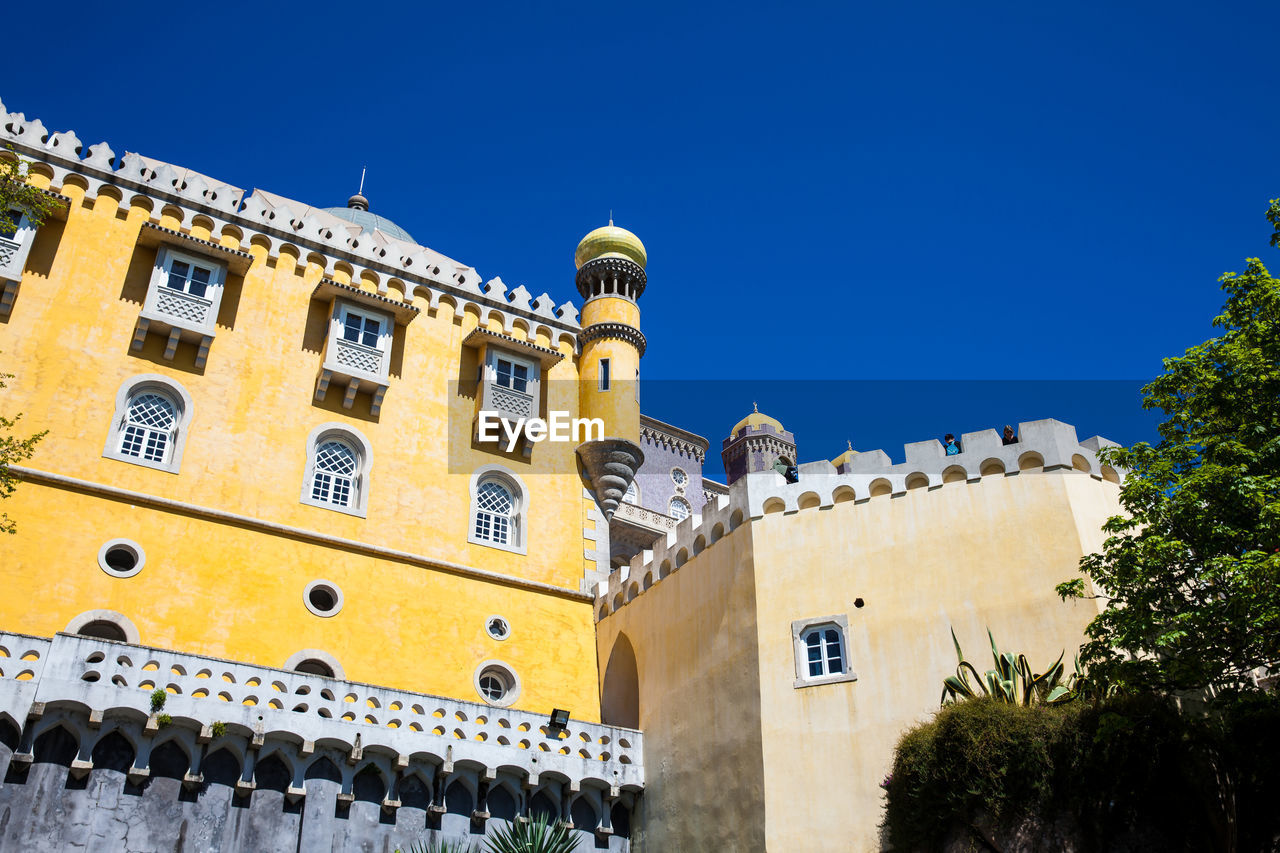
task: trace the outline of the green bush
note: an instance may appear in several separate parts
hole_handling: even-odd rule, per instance
[[[168,695],[165,689],[157,688],[150,693],[150,704],[151,712],[155,713],[161,710],[164,706]]]
[[[1093,703],[1024,707],[979,698],[943,708],[932,721],[908,732],[899,743],[887,789],[885,828],[895,851],[937,849],[957,834],[1004,837],[1041,833],[1046,842],[1070,835],[1077,851],[1117,849],[1117,839],[1131,839],[1133,849],[1202,850],[1267,849],[1280,828],[1274,804],[1280,796],[1280,704],[1273,698],[1220,701],[1213,717],[1183,713],[1170,701],[1148,696],[1130,696]]]

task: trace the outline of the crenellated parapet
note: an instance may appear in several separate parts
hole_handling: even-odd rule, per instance
[[[260,189],[249,192],[198,173],[131,152],[118,157],[106,141],[86,148],[73,131],[50,133],[40,120],[9,112],[0,102],[0,144],[11,144],[56,188],[78,185],[87,200],[109,194],[120,206],[144,206],[158,222],[163,211],[177,217],[182,234],[192,237],[194,228],[207,239],[241,250],[262,245],[268,257],[292,254],[298,262],[319,264],[322,277],[346,276],[350,281],[374,286],[379,294],[411,304],[418,298],[432,310],[447,302],[456,313],[469,309],[478,313],[481,326],[496,320],[509,335],[519,322],[531,337],[542,334],[555,345],[577,346],[578,308],[568,301],[558,306],[546,292],[535,298],[522,285],[511,290],[497,277],[486,283],[476,270],[425,247],[376,231],[363,231],[359,225],[322,210]]]
[[[1019,424],[1019,442],[1005,446],[995,429],[965,434],[960,439],[961,453],[949,457],[937,439],[904,445],[904,462],[894,464],[884,450],[864,451],[851,459],[843,474],[826,460],[799,465],[799,482],[787,483],[782,475],[772,470],[753,472],[730,484],[728,496],[715,495],[700,514],[682,520],[649,550],[642,552],[596,587],[596,618],[601,619],[625,605],[704,550],[711,547],[741,525],[774,513],[785,514],[902,495],[915,490],[929,491],[950,484],[978,483],[985,477],[1007,477],[1069,472],[1116,484],[1122,482],[1124,473],[1100,462],[1096,452],[1116,443],[1097,436],[1080,441],[1073,426],[1050,418]]]

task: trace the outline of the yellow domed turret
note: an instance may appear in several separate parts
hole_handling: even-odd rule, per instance
[[[628,230],[615,226],[611,218],[609,225],[593,230],[582,239],[575,252],[575,264],[578,269],[591,260],[604,257],[613,257],[624,258],[638,264],[643,270],[647,261],[647,254],[644,246],[638,237]]]
[[[851,441],[849,441],[847,450],[832,460],[832,464],[839,470],[843,466],[847,465],[853,461],[860,453],[852,448]]]
[[[776,419],[764,414],[760,413],[757,405],[753,403],[753,412],[743,419],[738,422],[731,430],[729,436],[731,438],[735,436],[743,427],[748,426],[757,427],[763,425],[770,425],[780,434],[786,431],[782,423]]]

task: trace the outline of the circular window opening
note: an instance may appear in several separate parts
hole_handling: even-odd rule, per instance
[[[490,637],[496,640],[506,640],[510,635],[511,630],[508,622],[503,618],[499,616],[492,616],[486,622],[486,631]]]
[[[318,675],[333,678],[335,674],[332,668],[324,662],[317,659],[307,659],[298,664],[294,667],[294,671],[306,674]]]
[[[671,477],[673,481],[677,486],[682,487],[688,483],[688,475],[683,469],[676,467],[671,470]]]
[[[343,595],[340,589],[332,583],[324,580],[317,580],[308,584],[304,591],[304,602],[308,610],[315,615],[323,617],[330,617],[336,615],[341,609],[343,605]]]
[[[489,704],[501,707],[507,707],[515,702],[520,692],[520,683],[514,672],[504,663],[497,661],[485,661],[477,668],[475,676],[475,687],[480,696]]]
[[[101,569],[106,573],[114,577],[123,578],[132,577],[141,571],[145,563],[145,553],[139,544],[129,539],[118,538],[110,540],[102,545],[98,553],[98,562]]]
[[[76,633],[81,636],[120,642],[127,642],[127,638],[123,629],[114,623],[106,620],[93,620],[79,629]]]

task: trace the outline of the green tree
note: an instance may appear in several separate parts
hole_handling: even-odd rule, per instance
[[[1175,691],[1206,688],[1252,689],[1251,675],[1258,667],[1280,665],[1280,410],[1280,284],[1258,258],[1250,258],[1244,273],[1227,273],[1219,279],[1228,299],[1213,323],[1222,333],[1180,356],[1164,360],[1164,373],[1144,387],[1144,408],[1163,411],[1159,442],[1103,451],[1104,462],[1129,470],[1119,496],[1127,515],[1110,518],[1104,528],[1109,535],[1101,552],[1082,559],[1080,570],[1093,581],[1106,606],[1089,626],[1082,656],[1093,675],[1123,688]],[[1276,230],[1270,244],[1280,248],[1280,200],[1271,200],[1267,216]],[[1083,578],[1058,585],[1062,597],[1088,595]]]
[[[23,213],[38,228],[58,204],[53,197],[29,183],[30,164],[18,156],[10,146],[0,154],[0,238],[13,234],[17,227],[16,214]],[[11,418],[0,415],[0,499],[10,497],[16,486],[16,479],[8,469],[11,464],[24,461],[34,455],[36,443],[47,433],[43,432],[26,438],[15,437],[12,433],[20,418],[20,414]],[[15,524],[5,513],[0,513],[0,532],[15,533]],[[0,373],[0,389],[7,387],[4,380],[13,378],[13,374]]]

